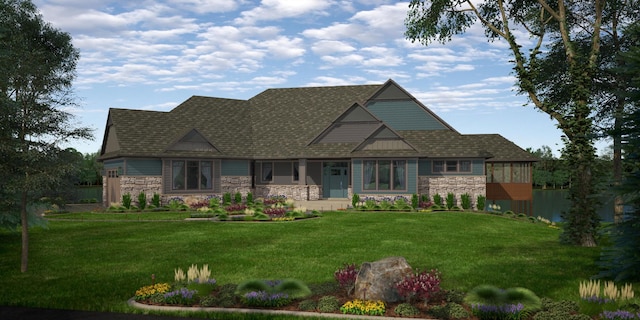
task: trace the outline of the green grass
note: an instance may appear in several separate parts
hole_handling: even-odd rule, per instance
[[[157,282],[172,282],[175,267],[186,269],[192,264],[208,264],[217,283],[237,283],[251,278],[266,279],[296,278],[309,284],[333,281],[333,273],[345,263],[360,263],[392,256],[404,256],[414,269],[439,269],[443,276],[442,286],[446,289],[468,290],[480,284],[489,284],[501,287],[526,287],[542,297],[578,300],[578,284],[598,272],[594,262],[600,249],[563,246],[558,243],[559,230],[540,224],[483,214],[465,213],[360,213],[331,212],[320,218],[290,222],[248,223],[237,222],[223,223],[204,221],[150,221],[158,218],[137,219],[132,215],[112,214],[119,222],[95,221],[103,213],[84,213],[82,220],[50,221],[48,229],[32,229],[30,241],[29,272],[20,274],[20,234],[0,231],[0,305],[10,305],[87,310],[136,312],[125,304],[138,288],[151,283],[151,275],[155,274]],[[148,213],[173,217],[174,213]]]

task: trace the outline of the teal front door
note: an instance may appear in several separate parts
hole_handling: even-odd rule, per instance
[[[324,164],[323,171],[323,198],[348,198],[348,162],[329,162]]]

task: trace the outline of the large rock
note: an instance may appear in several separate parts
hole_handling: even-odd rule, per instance
[[[381,300],[385,302],[395,302],[401,300],[395,287],[395,283],[407,276],[413,273],[412,269],[403,257],[390,257],[379,261],[363,263],[356,278],[354,293],[356,299],[371,300]]]

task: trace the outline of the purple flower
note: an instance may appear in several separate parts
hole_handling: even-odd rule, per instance
[[[640,313],[635,314],[631,312],[623,310],[619,310],[615,311],[605,311],[601,314],[600,315],[601,318],[607,320],[629,320],[640,319]]]

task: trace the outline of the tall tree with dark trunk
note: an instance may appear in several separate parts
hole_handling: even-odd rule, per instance
[[[586,246],[595,246],[597,228],[599,223],[594,204],[595,185],[593,170],[595,160],[593,108],[592,103],[592,82],[598,70],[597,64],[601,48],[602,26],[613,1],[595,0],[568,1],[564,0],[549,1],[545,0],[502,0],[478,2],[468,0],[414,0],[410,3],[408,16],[405,22],[407,27],[406,36],[413,41],[419,41],[426,45],[434,41],[447,42],[454,36],[463,33],[476,22],[481,23],[489,40],[501,40],[507,43],[512,54],[515,73],[521,94],[525,94],[534,106],[549,115],[563,132],[565,137],[564,157],[570,170],[571,185],[569,195],[572,206],[564,216],[566,222],[561,238],[563,242]],[[567,71],[563,75],[563,94],[569,97],[568,103],[559,103],[546,94],[549,89],[536,81],[542,70],[541,62],[546,56],[542,45],[556,41],[563,51],[563,58],[555,62]],[[576,46],[576,39],[589,39],[589,47],[584,51]],[[525,40],[515,37],[521,30],[530,36]],[[531,37],[535,40],[529,48],[524,47]]]
[[[69,34],[59,31],[44,21],[33,3],[23,0],[0,0],[0,73],[0,132],[0,157],[3,163],[0,168],[3,179],[2,186],[2,193],[17,195],[14,201],[4,203],[8,212],[19,211],[22,236],[21,272],[26,272],[28,268],[29,236],[29,205],[43,189],[52,188],[69,172],[73,171],[72,164],[64,160],[68,152],[59,148],[60,143],[79,138],[85,139],[92,138],[90,129],[84,128],[76,128],[71,125],[72,115],[60,109],[75,104],[71,89],[79,53],[73,46]]]

